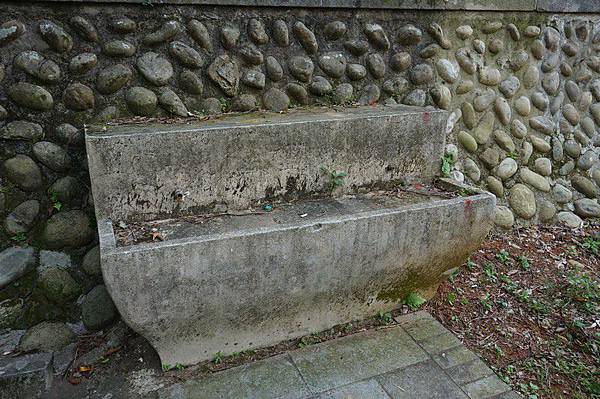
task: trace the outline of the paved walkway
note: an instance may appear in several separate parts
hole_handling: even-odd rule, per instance
[[[441,399],[481,399],[485,398],[502,399],[520,398],[504,383],[472,352],[462,345],[460,341],[425,311],[395,318],[399,324],[383,329],[361,333],[301,349],[261,361],[227,370],[198,381],[186,382],[159,393],[160,398],[211,399],[266,398],[365,399],[402,399],[406,398]]]

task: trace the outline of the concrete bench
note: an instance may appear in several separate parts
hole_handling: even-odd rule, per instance
[[[429,297],[447,270],[459,265],[475,250],[492,226],[495,196],[445,182],[445,186],[462,194],[448,197],[428,194],[412,183],[431,185],[439,170],[444,144],[445,111],[387,107],[305,113],[244,115],[186,125],[116,126],[86,134],[89,166],[98,221],[103,275],[107,287],[124,320],[154,346],[165,364],[190,364],[213,357],[215,353],[228,354],[276,343],[394,308],[412,291]],[[345,186],[333,197],[324,169],[348,172]],[[131,242],[123,238],[128,229],[139,236]],[[264,212],[259,205],[273,202],[274,211]]]

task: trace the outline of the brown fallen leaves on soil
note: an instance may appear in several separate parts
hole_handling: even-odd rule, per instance
[[[577,231],[555,226],[541,226],[516,229],[508,233],[491,237],[478,252],[445,283],[440,286],[437,295],[427,307],[434,316],[461,339],[469,348],[477,353],[506,381],[527,398],[600,398],[600,225],[596,223]]]

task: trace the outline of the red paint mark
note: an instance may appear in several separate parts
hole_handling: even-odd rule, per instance
[[[471,219],[473,215],[473,206],[472,208],[473,201],[469,199],[466,199],[464,203],[464,214],[467,219]]]
[[[429,112],[424,112],[423,115],[423,121],[425,125],[428,125],[430,121],[431,117]]]

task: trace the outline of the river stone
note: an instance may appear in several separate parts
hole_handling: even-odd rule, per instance
[[[598,156],[594,150],[589,150],[584,153],[584,154],[580,156],[577,162],[577,167],[581,170],[588,170],[594,165],[598,163]]]
[[[165,109],[169,113],[176,116],[184,117],[189,116],[189,112],[183,102],[177,94],[172,90],[168,87],[163,87],[158,90],[158,102],[164,110]]]
[[[69,52],[73,45],[73,40],[71,36],[61,27],[54,23],[48,20],[42,20],[39,24],[39,30],[43,40],[54,50],[60,52]]]
[[[573,105],[571,104],[565,104],[562,109],[562,113],[565,118],[571,125],[576,126],[579,122],[579,115],[577,111]]]
[[[173,74],[173,68],[170,62],[158,54],[153,52],[147,52],[136,60],[136,66],[141,75],[147,80],[154,85],[159,86],[167,85]]]
[[[84,298],[81,307],[83,323],[88,330],[98,330],[110,324],[114,320],[117,315],[117,311],[104,285],[98,285],[91,290]]]
[[[267,35],[263,24],[258,19],[252,18],[248,21],[247,30],[248,35],[253,42],[258,45],[263,45],[268,43],[269,39],[268,35]]]
[[[254,110],[257,108],[257,103],[256,99],[254,95],[248,94],[241,94],[232,101],[232,110],[238,112],[246,112]]]
[[[63,96],[63,100],[67,108],[76,111],[83,111],[94,108],[95,103],[95,99],[94,94],[92,89],[85,85],[77,82],[68,85],[65,91]]]
[[[477,66],[473,58],[475,58],[470,50],[466,48],[460,48],[455,52],[456,59],[460,67],[467,73],[472,75],[476,72]]]
[[[350,40],[344,42],[344,47],[348,52],[357,57],[359,57],[364,54],[369,50],[369,44],[367,41],[361,40]]]
[[[502,180],[506,180],[513,176],[517,172],[518,166],[517,162],[511,158],[505,158],[498,166],[495,174]]]
[[[568,188],[560,184],[556,184],[553,188],[553,197],[556,202],[560,204],[562,204],[567,203],[571,201],[573,196],[571,190]]]
[[[264,74],[257,70],[247,70],[242,77],[242,82],[247,86],[257,89],[262,90],[265,86],[266,79]]]
[[[589,179],[585,177],[579,175],[571,176],[571,183],[575,189],[589,198],[597,198],[600,194],[600,189]]]
[[[456,170],[452,170],[450,174],[450,179],[451,179],[459,183],[464,183],[465,177],[464,179],[464,174],[460,171]]]
[[[407,46],[418,44],[421,40],[423,36],[422,31],[418,28],[411,24],[408,24],[403,26],[399,29],[397,39],[400,44]]]
[[[507,101],[507,100],[501,97],[497,97],[494,103],[494,109],[499,120],[504,126],[509,125],[512,118],[512,112],[510,106]]]
[[[67,171],[71,166],[71,159],[67,152],[57,145],[51,142],[45,141],[41,141],[34,144],[32,149],[35,156],[42,164],[55,171]]]
[[[431,37],[432,36],[441,47],[447,50],[451,48],[452,44],[450,41],[445,35],[441,26],[437,22],[433,22],[428,25],[427,30]]]
[[[477,182],[480,180],[481,176],[481,172],[477,164],[472,160],[468,158],[464,161],[463,167],[464,165],[464,171],[467,177],[469,177],[472,181]]]
[[[536,59],[541,60],[543,57],[545,52],[544,45],[541,40],[537,39],[531,43],[530,48],[532,54]]]
[[[238,28],[233,26],[222,26],[220,32],[220,40],[223,47],[228,50],[236,46],[240,35],[240,32]]]
[[[530,100],[526,97],[522,96],[517,99],[516,99],[514,103],[514,107],[518,114],[522,116],[527,116],[530,114],[531,110]]]
[[[530,137],[529,137],[534,149],[539,152],[543,154],[549,153],[550,152],[552,148],[550,143],[543,138],[531,135]]]
[[[52,83],[57,82],[60,78],[60,68],[55,62],[46,58],[37,52],[35,51],[24,51],[15,57],[14,62],[15,66],[23,70],[30,75],[35,77],[45,82]]]
[[[465,125],[468,129],[473,129],[477,122],[475,111],[472,105],[468,102],[464,102],[461,108],[463,121]]]
[[[269,56],[266,59],[265,65],[266,71],[266,75],[271,81],[276,82],[280,81],[284,75],[283,69],[280,64],[275,57]]]
[[[580,199],[574,202],[575,209],[575,213],[579,216],[585,218],[596,218],[600,217],[600,205],[597,201],[587,198],[583,198],[585,199]]]
[[[9,180],[20,188],[25,191],[36,191],[40,189],[42,185],[42,175],[39,166],[29,157],[18,153],[16,156],[7,160],[3,164],[5,175]]]
[[[90,225],[90,221],[86,213],[80,210],[72,210],[70,211],[62,211],[51,216],[42,232],[42,238],[49,248],[54,249],[59,249],[64,247],[77,248],[84,246],[94,239],[95,233]]]
[[[99,92],[103,94],[111,94],[119,90],[129,82],[133,75],[131,70],[127,65],[121,64],[115,64],[104,69],[98,74],[96,82],[96,87]]]
[[[556,71],[546,74],[542,80],[542,86],[548,94],[553,96],[557,94],[560,84],[560,77],[558,72]]]
[[[58,179],[52,184],[47,192],[56,197],[62,204],[73,204],[79,199],[80,199],[84,191],[81,183],[75,177],[71,176],[66,176]]]
[[[521,183],[517,183],[510,189],[508,201],[513,211],[520,217],[524,219],[530,219],[534,217],[536,212],[536,202],[534,193],[528,187]]]
[[[187,30],[190,35],[195,42],[201,47],[211,52],[212,48],[212,42],[209,34],[207,29],[205,25],[199,21],[195,19],[191,19],[187,25]]]
[[[100,256],[99,246],[95,246],[86,253],[82,261],[81,267],[83,271],[87,274],[91,276],[97,276],[101,275],[101,271]]]
[[[390,79],[385,81],[382,86],[383,91],[390,95],[399,96],[407,92],[410,87],[409,82],[405,79],[401,77],[395,77],[397,78]]]
[[[390,43],[385,32],[381,26],[377,24],[371,23],[367,23],[364,28],[364,32],[367,37],[369,41],[376,49],[385,51],[390,48]]]
[[[522,142],[522,147],[519,154],[520,155],[520,159],[523,164],[527,164],[528,163],[530,158],[533,153],[533,145],[530,143],[526,141]]]
[[[7,232],[12,235],[20,233],[25,233],[29,230],[39,213],[40,205],[37,200],[30,200],[23,202],[13,209],[13,211],[4,219],[4,226]]]
[[[549,100],[546,94],[540,91],[536,92],[531,95],[531,99],[534,106],[541,111],[546,111],[549,105]]]
[[[22,34],[25,30],[24,25],[18,21],[12,20],[4,23],[0,26],[0,45],[4,45],[14,40]]]
[[[333,41],[337,40],[341,38],[346,34],[347,28],[344,22],[340,21],[333,21],[326,24],[323,30],[324,35],[328,40]]]
[[[565,176],[569,174],[574,170],[575,166],[574,162],[571,160],[563,164],[559,170],[559,174],[562,176]]]
[[[560,66],[559,67],[560,71],[563,76],[568,77],[572,76],[573,72],[573,70],[571,66],[566,62],[561,62]]]
[[[479,82],[485,85],[490,86],[495,86],[499,84],[501,77],[500,73],[498,69],[487,66],[482,66],[479,71]]]
[[[64,324],[60,322],[45,321],[30,328],[21,338],[18,346],[18,350],[23,352],[38,351],[50,352],[53,351],[58,351],[77,339],[76,338],[72,331]]]
[[[502,198],[504,194],[504,188],[501,181],[500,180],[493,176],[488,176],[486,179],[486,185],[489,191],[499,198]]]
[[[494,114],[491,112],[487,112],[481,119],[478,125],[475,129],[473,135],[478,144],[482,145],[487,143],[492,133],[493,128],[495,120]]]
[[[254,44],[249,44],[242,47],[239,51],[240,56],[244,60],[246,64],[253,66],[261,65],[264,61],[264,57],[262,53]]]
[[[535,65],[531,64],[527,68],[523,76],[522,81],[523,85],[526,89],[530,89],[534,87],[538,84],[539,80],[539,71]]]
[[[421,49],[419,53],[419,56],[424,59],[431,58],[437,55],[443,49],[437,44],[433,43]]]
[[[513,226],[515,221],[514,216],[512,212],[508,207],[504,206],[497,206],[496,208],[494,221],[495,225],[501,228],[505,229],[509,229]]]
[[[579,157],[581,153],[581,145],[575,141],[570,139],[564,142],[564,150],[570,157],[575,159],[579,158]]]
[[[474,85],[473,81],[468,79],[464,79],[459,82],[455,90],[456,94],[460,94],[458,95],[469,93],[473,89]]]
[[[541,65],[541,68],[542,72],[547,73],[556,70],[558,65],[559,65],[560,59],[558,54],[549,54],[544,60]]]
[[[276,88],[271,88],[263,94],[263,104],[265,108],[271,111],[280,112],[287,110],[290,104],[290,100],[286,93]]]
[[[0,252],[0,290],[21,277],[34,268],[36,264],[36,250],[31,247],[8,247]]]
[[[359,105],[372,105],[378,102],[380,95],[380,91],[379,86],[373,84],[369,84],[363,88],[360,98],[358,100]]]
[[[368,69],[374,78],[379,79],[384,77],[386,68],[385,62],[381,56],[381,55],[375,53],[371,54],[367,57],[367,65]]]
[[[563,147],[562,143],[558,137],[553,137],[552,140],[552,158],[556,161],[562,161],[564,157]]]
[[[217,57],[208,68],[207,72],[210,79],[223,91],[226,96],[231,97],[235,96],[237,92],[239,84],[239,71],[237,63],[225,54]]]
[[[420,89],[414,89],[405,96],[402,102],[403,104],[411,106],[424,106],[426,102],[427,96],[425,91]]]
[[[311,59],[307,57],[298,56],[294,56],[288,59],[288,68],[291,75],[297,79],[302,82],[310,82],[314,69],[314,65]]]
[[[411,69],[410,74],[410,79],[413,83],[417,85],[426,84],[432,81],[434,77],[433,69],[430,65],[426,64],[417,64]]]
[[[202,57],[195,49],[188,45],[180,41],[174,41],[169,44],[169,52],[173,58],[183,65],[190,68],[199,68],[203,65],[203,61]]]
[[[476,39],[472,41],[473,48],[476,52],[480,54],[484,54],[485,52],[486,45],[485,44],[482,40]]]
[[[584,117],[581,121],[581,127],[586,134],[590,137],[594,136],[594,135],[596,131],[595,125],[593,121],[590,117]]]
[[[462,26],[458,26],[455,30],[455,32],[458,38],[462,40],[465,40],[469,38],[473,35],[473,30],[471,26],[467,25],[460,25]]]
[[[0,120],[3,120],[7,118],[8,116],[8,112],[4,106],[0,105]]]
[[[398,52],[393,55],[390,59],[390,68],[396,72],[402,72],[408,69],[412,63],[412,59],[411,55],[407,52]]]
[[[539,221],[546,223],[551,222],[555,215],[557,211],[556,206],[549,201],[541,198],[538,202],[537,207],[538,211]]]
[[[429,91],[432,99],[437,106],[442,109],[449,110],[450,106],[451,98],[451,93],[449,88],[443,85],[439,85]]]
[[[498,150],[494,148],[488,148],[482,153],[478,155],[480,159],[485,165],[488,169],[492,169],[498,164],[500,156],[500,154]]]
[[[527,168],[524,167],[520,169],[520,177],[522,181],[541,191],[548,192],[550,191],[550,185],[548,181],[545,177],[538,174],[534,172]]]
[[[557,216],[557,222],[566,225],[567,227],[574,228],[580,228],[583,222],[581,218],[573,213],[565,211],[566,212],[559,212]]]
[[[352,85],[348,83],[342,83],[335,88],[335,99],[336,103],[341,104],[348,104],[352,102],[354,98],[354,89]]]
[[[500,92],[507,98],[512,98],[516,94],[520,87],[520,82],[518,78],[514,76],[511,76],[501,82],[499,86]]]
[[[181,73],[179,77],[179,84],[181,88],[185,91],[190,94],[197,95],[201,95],[203,92],[203,83],[201,78],[197,74],[190,70],[185,69]]]
[[[8,140],[26,140],[35,142],[43,138],[44,134],[42,126],[36,123],[20,120],[16,120],[10,122],[0,129],[0,138]]]
[[[309,98],[308,93],[304,86],[296,83],[289,83],[286,87],[286,91],[288,95],[292,98],[298,103],[302,105],[307,105],[309,102]]]
[[[136,51],[136,47],[132,44],[126,41],[122,40],[112,40],[105,43],[104,44],[102,49],[104,54],[110,57],[120,58],[125,57],[130,57],[134,55]]]
[[[342,77],[346,69],[346,59],[342,53],[338,52],[330,52],[325,54],[324,54],[319,57],[318,64],[322,71],[329,76],[333,78],[338,78]]]
[[[281,47],[285,47],[289,45],[289,33],[287,25],[285,21],[281,20],[276,20],[273,24],[273,29],[272,33],[274,41]]]
[[[504,50],[504,43],[501,39],[495,38],[494,38],[489,41],[488,46],[488,50],[493,54],[497,54]]]
[[[325,78],[321,76],[315,76],[309,86],[310,92],[318,96],[323,96],[331,92],[333,88],[329,81]]]
[[[529,55],[523,48],[518,50],[514,51],[511,55],[509,62],[510,68],[515,72],[521,70],[524,66],[528,64],[529,60]]]
[[[540,175],[545,176],[550,176],[552,172],[552,165],[550,159],[542,157],[543,158],[540,158],[536,159],[534,163],[535,169]]]
[[[478,145],[475,139],[468,133],[464,131],[460,131],[457,136],[457,138],[460,144],[469,152],[474,153],[477,151]]]
[[[71,276],[67,270],[56,267],[48,267],[39,272],[38,285],[46,298],[51,301],[58,304],[64,304],[76,298],[81,293],[81,288]]]
[[[591,113],[593,118],[597,125],[600,125],[600,103],[595,103],[590,106],[590,113]]]
[[[110,29],[115,32],[123,34],[130,33],[136,30],[137,26],[136,22],[131,19],[127,17],[122,16],[111,20],[109,24]]]
[[[366,68],[363,65],[359,64],[348,64],[346,69],[346,73],[349,79],[353,81],[363,80],[366,76],[367,72]]]
[[[142,43],[147,46],[153,46],[158,44],[163,43],[171,39],[183,31],[183,27],[179,22],[174,20],[170,20],[161,25],[159,29],[151,33],[145,35],[142,40]]]
[[[541,29],[537,26],[527,26],[524,31],[523,33],[525,37],[532,38],[538,37],[540,35],[541,31]]]
[[[493,103],[496,98],[496,93],[491,89],[485,89],[476,95],[473,101],[473,106],[474,110],[478,112],[482,112],[488,109],[491,104]]]
[[[97,64],[97,56],[93,53],[83,53],[74,57],[70,60],[69,67],[69,71],[74,74],[83,74],[93,69]]]
[[[493,134],[495,142],[504,150],[510,153],[514,152],[516,148],[514,143],[511,137],[506,133],[502,130],[498,129],[500,130],[495,130]]]
[[[43,87],[23,82],[19,82],[12,85],[8,90],[9,95],[14,102],[21,106],[36,110],[45,111],[53,108],[54,103],[52,95],[45,89]]]
[[[318,50],[318,44],[316,38],[314,34],[311,30],[307,28],[305,24],[297,20],[292,29],[294,35],[303,47],[307,54],[316,54]]]
[[[531,128],[537,131],[546,135],[552,135],[554,132],[554,125],[553,121],[549,118],[544,116],[536,116],[538,117],[533,117],[529,119],[529,124]]]
[[[449,83],[454,83],[458,79],[459,75],[459,71],[458,66],[454,64],[450,61],[446,59],[439,59],[436,63],[436,69],[440,77],[445,81]]]
[[[152,115],[156,109],[158,99],[155,93],[141,86],[137,86],[129,89],[126,94],[125,99],[128,107],[131,112],[136,115],[147,116]]]
[[[214,115],[222,113],[222,105],[218,98],[210,97],[205,99],[203,99],[201,104],[202,110],[205,114],[210,115]]]

